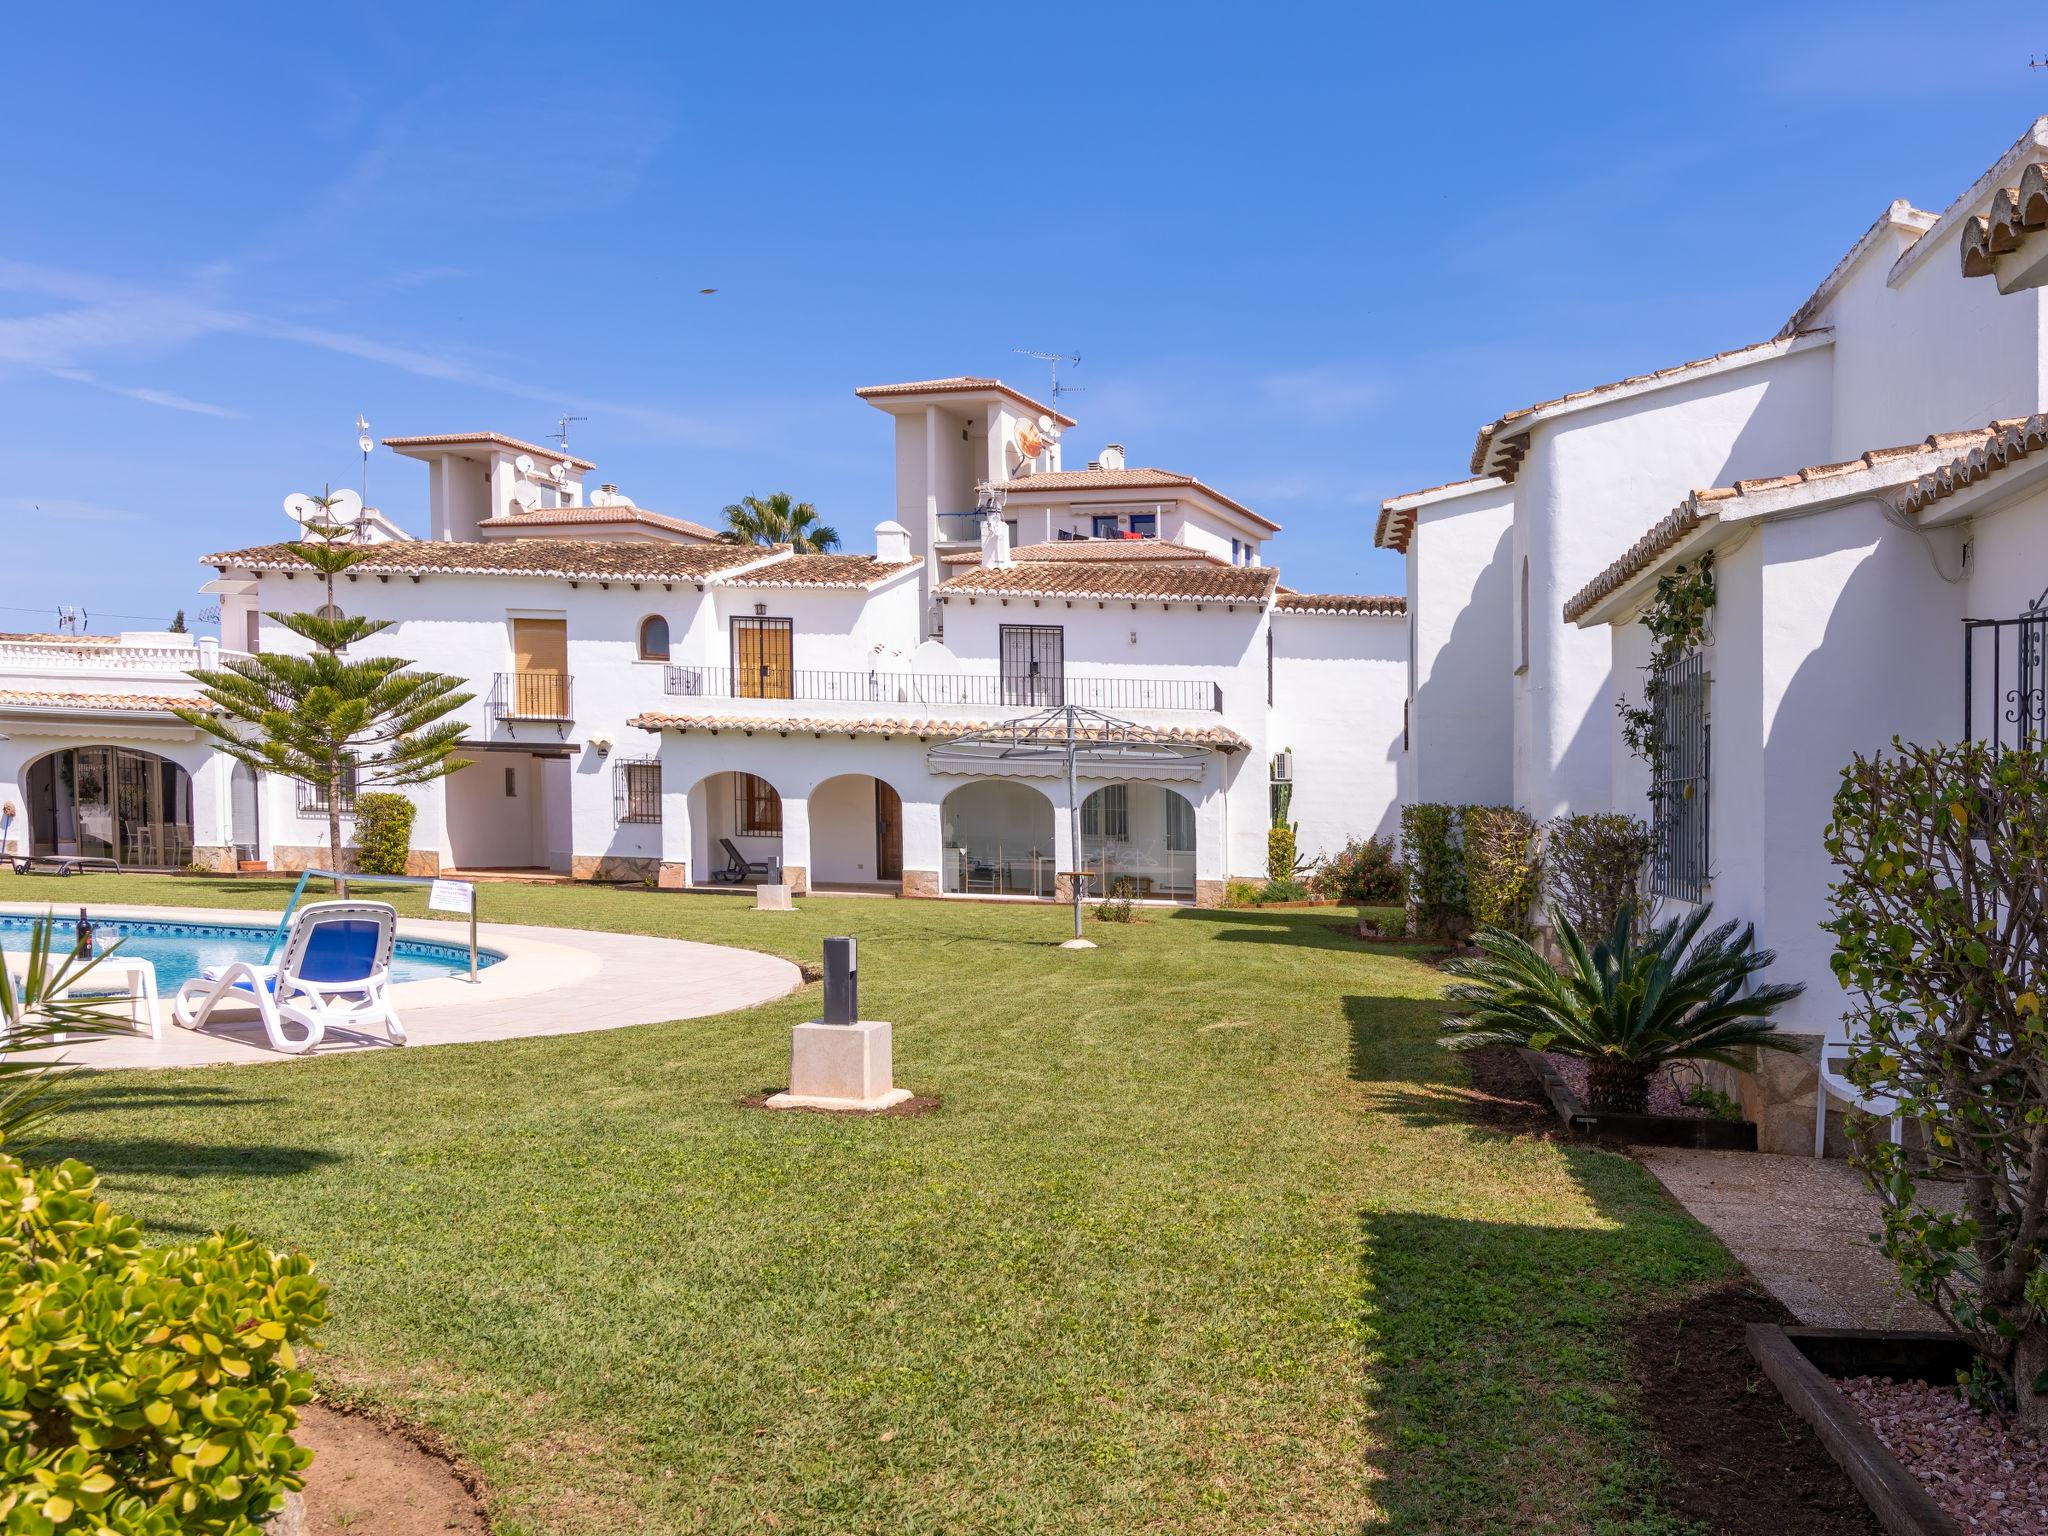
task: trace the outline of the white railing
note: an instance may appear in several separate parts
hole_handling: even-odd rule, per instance
[[[190,646],[61,641],[0,641],[0,672],[14,673],[81,672],[182,674],[194,668],[215,666],[222,657],[239,655],[209,639]]]

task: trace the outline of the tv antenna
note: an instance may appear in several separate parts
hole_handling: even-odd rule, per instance
[[[569,428],[572,423],[588,421],[587,417],[564,414],[558,418],[558,428],[554,434],[563,453],[567,454],[569,432]]]
[[[368,504],[368,468],[370,457],[374,444],[370,432],[370,423],[359,413],[354,423],[357,433],[357,444],[362,456],[362,494],[364,502]]]
[[[75,636],[85,632],[89,625],[89,614],[74,605],[61,605],[57,611],[57,633],[66,636]]]
[[[1027,356],[1048,363],[1051,374],[1050,403],[1056,407],[1062,393],[1085,392],[1085,387],[1060,384],[1058,368],[1063,361],[1077,367],[1081,364],[1081,356],[1078,352],[1068,353],[1057,353],[1024,348],[1012,348],[1013,353]]]

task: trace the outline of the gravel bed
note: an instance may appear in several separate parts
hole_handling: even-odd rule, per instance
[[[1964,1530],[1984,1536],[2037,1536],[2048,1529],[2048,1443],[1972,1406],[1952,1387],[1860,1376],[1835,1382],[1878,1437]]]
[[[1687,1118],[1706,1118],[1706,1111],[1683,1103],[1681,1088],[1674,1082],[1672,1069],[1668,1067],[1653,1075],[1649,1084],[1648,1110],[1649,1114]],[[1562,1078],[1584,1104],[1588,1098],[1588,1067],[1583,1059],[1546,1053],[1546,1058],[1558,1071]],[[1687,1087],[1692,1086],[1689,1072]]]

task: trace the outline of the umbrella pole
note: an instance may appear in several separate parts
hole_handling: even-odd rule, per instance
[[[1080,821],[1077,794],[1075,723],[1069,705],[1067,723],[1066,760],[1072,870],[1070,877],[1072,900],[1073,938],[1082,939],[1082,899],[1081,884],[1083,863],[1080,836]]]

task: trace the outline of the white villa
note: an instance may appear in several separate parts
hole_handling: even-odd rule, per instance
[[[340,608],[394,622],[366,645],[470,680],[462,771],[414,791],[413,871],[541,871],[684,888],[747,866],[791,884],[1052,900],[1080,867],[1101,887],[1128,877],[1142,898],[1213,905],[1230,878],[1264,879],[1275,777],[1292,784],[1290,815],[1310,856],[1395,824],[1406,664],[1404,599],[1291,592],[1266,557],[1278,525],[1189,475],[1126,466],[1114,445],[1083,469],[1064,466],[1063,440],[1076,423],[994,379],[958,377],[861,389],[858,396],[893,418],[898,497],[869,554],[809,555],[722,542],[708,527],[640,508],[609,483],[585,493],[591,462],[490,432],[385,439],[385,447],[426,467],[425,537],[381,513],[368,517],[372,555],[337,584]],[[307,788],[234,769],[167,710],[195,691],[183,673],[218,650],[178,636],[0,639],[0,846],[12,853],[89,853],[132,865],[297,868],[325,862],[325,806]],[[1065,778],[1033,763],[949,763],[936,747],[1060,704],[1108,715],[1177,750],[1157,761],[1082,766],[1079,852],[1071,846]],[[207,553],[227,644],[246,652],[301,643],[265,615],[319,607],[322,588],[288,542]]]
[[[1718,915],[1752,920],[1779,958],[1773,977],[1808,986],[1780,1025],[1818,1037],[1840,1034],[1845,1000],[1828,966],[1832,940],[1822,929],[1832,871],[1820,840],[1840,771],[1852,755],[1906,740],[2040,737],[2048,599],[2048,353],[2048,119],[2042,119],[1940,213],[1891,203],[1771,338],[1506,413],[1479,432],[1468,482],[1386,501],[1376,539],[1408,554],[1414,674],[1404,799],[1473,799],[1485,783],[1536,816],[1614,809],[1652,816],[1647,769],[1622,743],[1616,699],[1640,695],[1651,639],[1637,621],[1663,573],[1712,549],[1717,599],[1708,642],[1687,662],[1670,729],[1690,747],[1655,809],[1662,845],[1653,886],[1667,903],[1712,901]],[[1814,1071],[1776,1065],[1737,1084],[1769,1150],[1811,1150]],[[1495,718],[1511,698],[1511,727],[1489,751],[1487,777],[1436,744],[1469,741],[1474,717]]]

